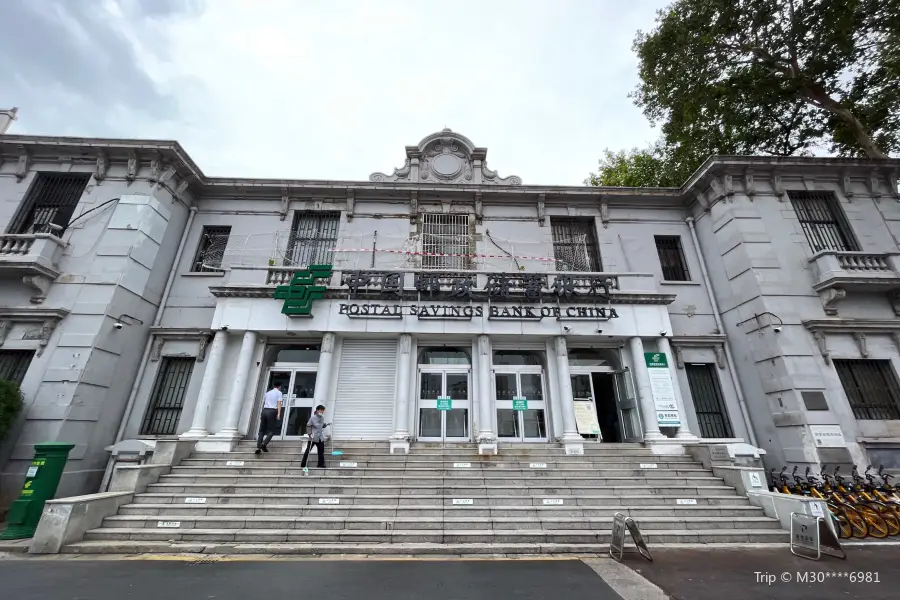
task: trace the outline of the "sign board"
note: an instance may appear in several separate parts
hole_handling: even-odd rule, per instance
[[[241,467],[245,465],[245,461],[227,461],[225,466],[234,467]]]
[[[471,467],[471,463],[465,462],[458,462],[453,464],[454,468],[469,468]]]
[[[641,555],[648,560],[652,562],[652,557],[638,526],[634,519],[618,512],[614,515],[609,553],[611,557],[620,562],[623,558],[625,541],[625,531],[628,530],[636,547]]]
[[[838,425],[809,425],[809,428],[817,447],[844,448],[846,444],[841,427]]]
[[[658,468],[658,464],[654,463],[640,463],[640,468],[643,469],[654,469]]]
[[[30,466],[27,471],[26,474],[26,478],[32,478],[36,476],[39,468],[36,466]]]
[[[749,477],[750,483],[752,488],[759,488],[763,487],[761,478],[760,473],[756,472],[750,472]]]
[[[719,444],[721,445],[715,445],[709,446],[710,460],[714,462],[731,462],[731,457],[728,450],[728,446]]]
[[[517,396],[513,397],[512,406],[513,411],[524,411],[528,410],[528,405],[526,397]]]
[[[452,502],[453,505],[472,505],[474,504],[473,499],[453,499]]]
[[[530,463],[530,468],[535,469],[546,469],[547,467],[547,463]]]
[[[340,500],[339,498],[320,498],[318,501],[319,504],[324,505],[335,505],[339,504]]]
[[[651,392],[654,402],[658,425],[668,427],[681,425],[681,419],[677,404],[674,385],[669,368],[667,355],[663,353],[651,353],[647,352],[644,356],[649,375]]]
[[[813,503],[810,507],[814,515],[791,512],[791,552],[795,555],[813,560],[819,560],[823,554],[846,560],[846,555],[842,548],[838,537],[826,521],[827,517],[815,513],[825,513],[819,503]]]
[[[601,435],[598,418],[595,405],[593,401],[575,401],[574,405],[577,429],[578,433],[584,435]]]
[[[562,505],[564,504],[564,500],[560,498],[546,498],[541,501],[545,505]]]
[[[566,446],[565,451],[566,455],[584,455],[584,448],[581,446]]]
[[[172,522],[160,521],[156,524],[158,528],[180,528],[180,522]]]
[[[697,500],[692,498],[693,499],[676,499],[676,504],[679,505],[695,505],[697,504]]]
[[[448,396],[442,396],[437,398],[437,410],[452,410],[452,399]]]
[[[184,499],[186,504],[204,504],[208,501],[206,497],[188,497]]]
[[[355,468],[359,465],[358,464],[357,462],[343,461],[339,463],[339,466],[345,468]]]

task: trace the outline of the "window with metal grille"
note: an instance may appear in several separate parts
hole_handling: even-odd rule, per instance
[[[220,272],[224,256],[231,230],[231,226],[204,226],[201,235],[196,254],[190,272]]]
[[[684,253],[682,247],[680,236],[655,236],[655,242],[662,270],[664,280],[669,281],[690,281],[690,275]]]
[[[332,265],[334,260],[334,251],[337,241],[340,222],[340,211],[297,211],[294,215],[292,228],[288,241],[285,259],[285,266],[292,266],[305,267],[318,264]]]
[[[0,380],[12,381],[20,386],[34,355],[34,351],[28,350],[0,350]]]
[[[195,362],[195,358],[165,357],[161,359],[159,369],[150,398],[150,403],[141,428],[141,435],[174,435],[177,431],[177,427],[183,408],[185,396]]]
[[[734,438],[733,429],[728,415],[715,365],[711,364],[686,364],[685,368],[702,438]]]
[[[789,191],[788,195],[799,220],[805,236],[813,252],[817,252],[825,250],[842,251],[858,251],[859,247],[848,222],[834,194],[830,192],[810,191]]]
[[[424,269],[468,270],[472,269],[472,261],[473,243],[468,214],[422,213],[422,250],[423,254],[421,264]]]
[[[597,241],[594,219],[573,219],[551,218],[551,225],[554,255],[557,271],[593,272],[602,272],[602,264]]]
[[[8,228],[8,233],[18,234],[50,233],[59,236],[65,231],[90,179],[90,174],[72,173],[38,173]]]
[[[837,359],[833,361],[842,385],[856,419],[861,420],[900,420],[900,385],[889,360],[841,360]]]

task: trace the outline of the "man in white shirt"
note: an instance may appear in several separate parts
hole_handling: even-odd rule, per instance
[[[277,428],[277,424],[281,417],[283,402],[283,395],[281,389],[281,383],[275,383],[272,389],[265,393],[263,407],[260,420],[260,425],[257,443],[257,448],[255,452],[257,455],[261,452],[268,452],[267,446],[276,432]]]

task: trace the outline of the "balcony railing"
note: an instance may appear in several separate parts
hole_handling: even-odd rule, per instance
[[[0,234],[0,270],[11,270],[20,271],[24,275],[41,275],[53,278],[59,275],[59,261],[66,243],[52,234]]]
[[[832,288],[841,288],[848,291],[887,290],[900,287],[900,252],[881,253],[824,251],[816,254],[808,261],[813,265],[815,277],[814,289],[821,291]]]

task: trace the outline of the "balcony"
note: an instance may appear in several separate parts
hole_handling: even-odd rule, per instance
[[[34,303],[41,303],[45,297],[50,285],[59,275],[59,262],[66,243],[52,234],[0,234],[0,278],[21,277],[23,282],[35,288],[37,292],[30,300]]]
[[[826,314],[837,315],[836,304],[850,293],[889,293],[893,295],[900,291],[900,252],[879,253],[823,251],[818,253],[809,260],[813,267],[815,281],[813,287],[820,295]]]

